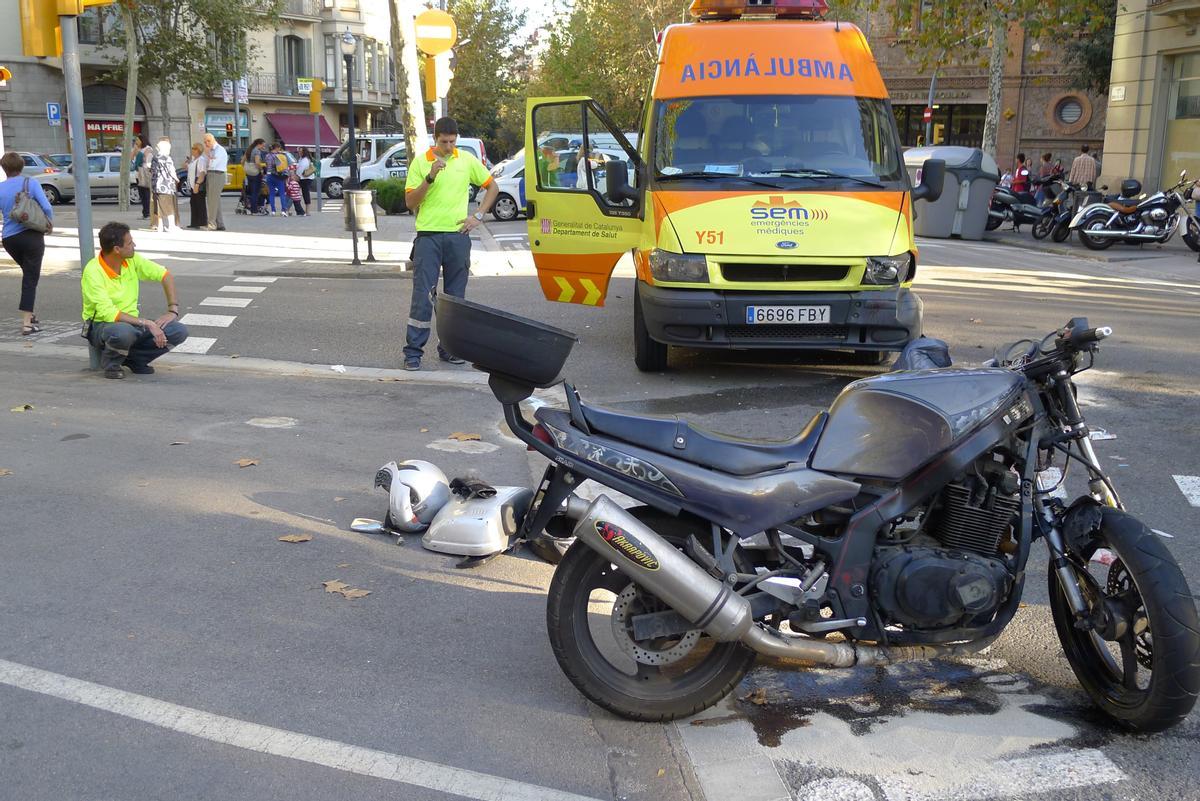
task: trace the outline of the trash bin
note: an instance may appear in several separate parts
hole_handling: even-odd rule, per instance
[[[343,193],[345,231],[374,232],[378,230],[374,204],[374,190],[347,190]]]
[[[915,186],[919,171],[926,159],[943,159],[946,164],[946,178],[940,198],[933,202],[922,202],[914,208],[914,231],[916,235],[937,238],[959,237],[974,240],[982,239],[988,215],[992,192],[999,180],[999,171],[993,158],[980,149],[955,146],[935,146],[909,149],[904,154],[906,167]]]

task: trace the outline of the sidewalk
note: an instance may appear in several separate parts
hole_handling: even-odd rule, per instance
[[[1109,263],[1140,261],[1151,259],[1170,259],[1170,266],[1181,267],[1186,263],[1194,267],[1198,255],[1189,248],[1178,233],[1166,244],[1153,243],[1137,245],[1117,243],[1102,251],[1091,250],[1082,245],[1074,232],[1069,239],[1061,243],[1056,243],[1049,239],[1035,240],[1030,232],[1030,226],[1023,226],[1021,232],[1013,232],[1006,223],[1001,229],[984,233],[983,241],[1051,254],[1074,257]]]
[[[221,201],[226,231],[182,229],[171,233],[149,232],[136,204],[122,213],[115,202],[96,201],[92,206],[93,231],[113,220],[130,225],[140,252],[153,259],[161,260],[177,272],[219,272],[237,275],[267,275],[332,278],[408,278],[408,259],[415,234],[413,215],[378,215],[378,231],[372,235],[375,262],[369,262],[366,235],[359,234],[360,265],[351,264],[353,248],[349,232],[344,230],[342,201],[323,199],[321,212],[302,217],[236,215],[237,195],[228,192]],[[43,274],[80,271],[76,206],[67,204],[54,207],[55,232],[48,238]],[[472,273],[477,274],[504,274],[512,270],[500,248],[483,225],[473,233]],[[0,270],[16,269],[15,263],[0,251]],[[184,224],[189,216],[186,198],[180,198]]]

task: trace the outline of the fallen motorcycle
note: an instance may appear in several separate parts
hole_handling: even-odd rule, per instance
[[[1134,731],[1161,731],[1183,721],[1200,693],[1200,621],[1184,576],[1161,539],[1124,509],[1092,446],[1071,377],[1092,365],[1097,345],[1111,333],[1077,318],[1039,342],[1018,343],[995,367],[895,372],[853,382],[794,438],[778,443],[708,433],[676,418],[638,416],[590,405],[567,383],[565,410],[541,406],[528,421],[519,405],[537,388],[555,385],[576,338],[571,333],[444,294],[438,297],[437,325],[442,347],[486,372],[512,433],[551,461],[520,529],[524,537],[576,535],[550,585],[546,622],[553,651],[568,679],[590,700],[626,718],[659,721],[693,714],[717,702],[735,687],[759,653],[831,667],[871,666],[973,653],[993,642],[1019,609],[1033,540],[1048,547],[1050,608],[1065,655],[1086,692],[1111,719]],[[1057,459],[1087,471],[1089,493],[1066,505],[1037,479]],[[589,503],[575,493],[589,479],[640,503],[626,510],[604,494]]]

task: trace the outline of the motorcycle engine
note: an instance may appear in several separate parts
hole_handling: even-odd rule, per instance
[[[961,480],[946,486],[928,508],[918,530],[900,540],[882,541],[875,551],[871,577],[874,601],[886,623],[925,629],[970,625],[973,620],[990,618],[1009,593],[1013,580],[1001,551],[1020,510],[1018,476],[1004,466],[985,457]]]
[[[1154,208],[1145,213],[1142,217],[1148,222],[1161,222],[1166,220],[1168,216],[1168,213],[1166,209],[1160,207],[1158,208]]]

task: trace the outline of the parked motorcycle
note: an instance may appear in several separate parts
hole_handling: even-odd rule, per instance
[[[438,297],[437,324],[442,347],[486,372],[511,432],[550,461],[521,529],[522,537],[577,536],[551,580],[546,621],[553,651],[567,678],[590,700],[628,719],[661,721],[697,713],[727,695],[761,653],[826,667],[872,666],[974,653],[997,639],[1020,605],[1032,543],[1040,538],[1049,550],[1049,606],[1067,658],[1088,695],[1113,720],[1132,731],[1160,731],[1185,719],[1200,692],[1200,622],[1185,578],[1161,538],[1125,510],[1093,449],[1071,377],[1092,365],[1099,342],[1112,333],[1078,317],[1040,342],[1019,342],[992,368],[899,371],[853,382],[794,438],[781,442],[749,440],[703,431],[677,418],[639,416],[588,404],[566,383],[566,409],[541,406],[529,421],[519,406],[535,389],[555,385],[576,338],[568,332],[444,294]],[[1085,469],[1090,493],[1066,505],[1037,480],[1057,460]],[[588,479],[642,504],[625,510],[604,494],[585,502],[575,491]]]
[[[1101,250],[1109,247],[1116,241],[1132,244],[1151,242],[1165,243],[1173,236],[1180,223],[1179,211],[1185,204],[1183,193],[1191,190],[1185,169],[1180,174],[1180,180],[1176,185],[1148,196],[1142,196],[1140,182],[1134,179],[1127,179],[1121,183],[1120,198],[1110,202],[1089,204],[1080,209],[1070,223],[1070,229],[1078,231],[1080,239],[1088,249]]]
[[[1034,225],[1031,232],[1035,239],[1043,239],[1048,236],[1055,242],[1062,243],[1070,237],[1070,222],[1074,214],[1078,199],[1086,190],[1085,186],[1072,184],[1064,178],[1055,178],[1054,184],[1048,185],[1048,194],[1052,195],[1048,206],[1051,213],[1040,218]],[[1054,186],[1055,190],[1052,194],[1049,190],[1050,186]]]
[[[1009,187],[997,186],[993,192],[988,214],[988,219],[985,225],[986,230],[995,230],[1005,221],[1012,221],[1014,230],[1019,230],[1021,225],[1028,224],[1033,226],[1051,213],[1048,207],[1038,205],[1033,194],[1029,192],[1013,192]],[[1034,186],[1046,183],[1052,179],[1033,179]]]

